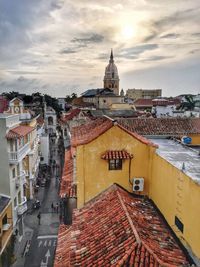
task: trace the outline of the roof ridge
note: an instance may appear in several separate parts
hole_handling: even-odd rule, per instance
[[[118,121],[116,125],[121,129],[128,133],[132,136],[134,137],[139,141],[145,144],[158,148],[158,145],[157,145],[150,141],[146,138],[141,135],[140,135],[135,132],[133,132],[124,127],[120,124],[119,125]]]
[[[141,240],[136,228],[135,227],[132,221],[128,211],[125,205],[119,192],[117,188],[116,192],[120,202],[125,213],[131,227],[135,236],[136,240],[138,244],[141,244]]]

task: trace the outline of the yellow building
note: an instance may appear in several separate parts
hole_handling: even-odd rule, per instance
[[[167,221],[186,248],[200,259],[200,208],[199,204],[200,196],[200,159],[198,151],[189,149],[174,141],[163,139],[155,139],[154,141],[159,147],[153,155],[151,170],[150,185],[150,192],[149,196],[154,202],[162,213]]]
[[[127,129],[113,121],[103,118],[82,126],[73,128],[71,144],[73,149],[72,158],[73,156],[73,183],[77,183],[77,204],[78,208],[83,207],[84,204],[114,183],[118,184],[130,192],[138,194],[146,195],[153,200],[166,219],[170,226],[173,228],[176,235],[187,249],[192,252],[194,257],[200,258],[200,232],[199,228],[200,222],[200,208],[198,204],[200,197],[200,159],[197,151],[192,151],[188,148],[175,141],[166,139],[159,139],[149,140]],[[197,134],[195,142],[198,143]],[[134,182],[138,180],[139,184]]]
[[[77,203],[79,208],[83,206],[88,201],[102,191],[114,183],[117,183],[129,191],[133,193],[133,178],[144,178],[144,185],[143,194],[149,194],[149,174],[150,158],[151,160],[150,154],[154,152],[156,146],[146,139],[138,135],[127,130],[113,121],[106,119],[99,119],[89,124],[73,128],[72,135],[72,146],[76,147],[76,171],[77,193],[78,198]]]
[[[9,197],[2,195],[0,195],[0,257],[5,250],[8,244],[12,234],[13,228],[12,209],[11,201]],[[1,262],[0,264],[1,266]]]

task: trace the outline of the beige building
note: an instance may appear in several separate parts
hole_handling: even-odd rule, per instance
[[[145,99],[150,99],[158,97],[161,97],[162,93],[162,89],[128,89],[126,93],[126,95],[127,97],[135,100],[138,99],[142,98]]]

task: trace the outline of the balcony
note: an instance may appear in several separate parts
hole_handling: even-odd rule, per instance
[[[31,149],[29,153],[29,155],[33,155],[37,153],[38,153],[38,149],[40,140],[39,136],[37,136],[34,141],[32,145]]]
[[[26,176],[26,172],[25,171],[21,171],[20,175],[18,176],[22,182],[22,184],[23,184],[27,183]]]
[[[12,164],[16,164],[22,160],[29,152],[30,151],[29,142],[26,144],[21,148],[17,151],[13,152],[9,152],[9,162]]]
[[[18,189],[22,183],[23,185],[27,183],[26,176],[26,175],[25,171],[21,171],[19,175],[14,178],[13,181],[15,184],[15,188]]]
[[[22,202],[18,204],[18,208],[17,211],[18,215],[22,215],[23,213],[27,211],[27,201],[26,197],[23,197]]]

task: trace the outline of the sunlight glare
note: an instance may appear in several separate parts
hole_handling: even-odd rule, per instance
[[[127,25],[123,27],[122,30],[122,34],[125,39],[129,39],[133,37],[134,35],[134,31],[133,27],[129,26],[131,25]]]

